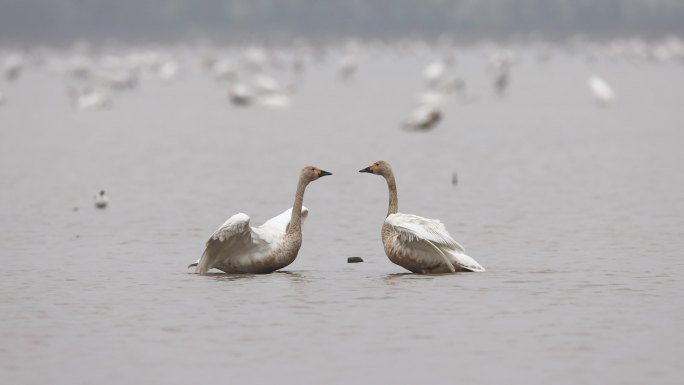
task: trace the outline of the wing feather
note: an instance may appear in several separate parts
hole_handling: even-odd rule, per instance
[[[286,210],[277,216],[268,220],[262,225],[259,227],[265,229],[267,228],[276,231],[282,232],[282,233],[286,232],[290,222],[292,212],[292,208]],[[309,209],[303,206],[302,207],[302,223],[307,218]]]
[[[397,235],[397,240],[401,248],[410,249],[412,254],[424,259],[427,265],[445,263],[451,272],[461,268],[474,271],[486,271],[483,267],[471,257],[465,254],[465,248],[452,238],[444,225],[438,220],[424,218],[416,215],[396,213],[388,216],[385,222]]]
[[[401,240],[408,242],[419,241],[423,240],[431,242],[436,245],[449,247],[464,252],[465,250],[458,242],[454,240],[440,221],[409,214],[396,213],[389,215],[384,222],[393,228],[392,229],[398,233]]]
[[[230,253],[231,246],[237,243],[246,244],[252,242],[252,233],[249,225],[250,217],[243,213],[239,213],[229,218],[221,227],[215,231],[206,243],[206,248],[197,264],[196,271],[201,274],[206,274],[213,265],[221,259],[228,257]]]

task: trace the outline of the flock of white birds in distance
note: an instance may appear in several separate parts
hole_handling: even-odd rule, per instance
[[[74,110],[81,111],[111,108],[119,94],[133,91],[150,79],[171,84],[185,72],[199,67],[203,73],[224,89],[227,101],[240,108],[254,106],[285,110],[291,107],[298,87],[308,67],[323,62],[333,61],[337,79],[341,82],[350,82],[361,69],[359,57],[367,57],[380,50],[390,51],[399,55],[425,58],[425,68],[414,76],[423,78],[425,89],[417,95],[415,108],[407,112],[406,118],[396,117],[402,128],[413,130],[428,130],[438,125],[444,114],[444,107],[451,102],[472,103],[476,100],[476,94],[464,77],[459,75],[457,60],[459,48],[454,46],[432,46],[420,41],[381,45],[352,42],[336,46],[323,48],[301,43],[285,48],[267,48],[255,46],[220,48],[197,47],[193,48],[179,47],[148,49],[135,48],[110,50],[93,48],[85,43],[76,44],[73,48],[65,50],[38,49],[23,51],[0,51],[4,83],[0,89],[0,106],[10,103],[12,83],[20,82],[23,72],[43,69],[66,79],[69,85],[65,90],[65,98]],[[569,50],[584,55],[589,62],[620,57],[632,60],[684,63],[684,42],[673,37],[657,42],[649,42],[639,39],[620,40],[601,44],[584,43],[580,46],[567,47],[540,45],[536,47],[536,59],[541,63],[551,61],[555,54]],[[515,48],[489,44],[480,48],[488,64],[484,69],[491,82],[491,93],[504,96],[511,84],[511,78],[520,56]],[[607,80],[598,74],[592,74],[587,80],[589,94],[597,106],[608,107],[615,101],[615,92]]]

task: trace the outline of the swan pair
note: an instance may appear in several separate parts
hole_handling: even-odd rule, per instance
[[[303,195],[308,184],[324,176],[332,174],[317,167],[306,167],[301,170],[293,207],[257,227],[252,227],[248,224],[250,219],[246,214],[240,213],[229,218],[219,229],[214,232],[206,244],[206,248],[200,259],[193,263],[189,267],[196,266],[197,273],[206,274],[212,267],[228,273],[269,273],[287,266],[295,260],[302,242],[301,224],[308,214],[308,209],[303,206]],[[378,161],[359,171],[383,176],[387,182],[389,190],[389,206],[387,216],[382,227],[382,239],[385,251],[390,261],[412,272],[421,274],[450,273],[462,271],[485,271],[483,267],[472,258],[465,254],[464,248],[453,239],[440,221],[429,219],[414,215],[399,213],[396,183],[390,164],[384,161]]]

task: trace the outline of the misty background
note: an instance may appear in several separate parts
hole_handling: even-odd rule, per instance
[[[542,37],[546,39],[562,38],[578,34],[597,38],[636,34],[657,37],[684,32],[684,1],[676,0],[371,0],[331,1],[306,0],[74,0],[1,0],[0,5],[0,42],[60,42],[76,38],[137,40],[144,39],[167,40],[205,36],[230,40],[248,37],[281,39],[302,36],[324,39],[350,35],[383,38],[438,35],[446,32],[462,39],[487,37],[503,39],[521,35]]]

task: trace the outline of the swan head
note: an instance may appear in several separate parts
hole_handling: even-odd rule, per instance
[[[391,174],[392,170],[390,165],[387,161],[380,160],[370,165],[370,166],[358,171],[364,173],[369,173],[379,175],[387,175]]]
[[[308,182],[314,181],[324,176],[332,175],[332,173],[320,169],[320,168],[313,166],[307,166],[302,169],[301,174],[301,178]]]

